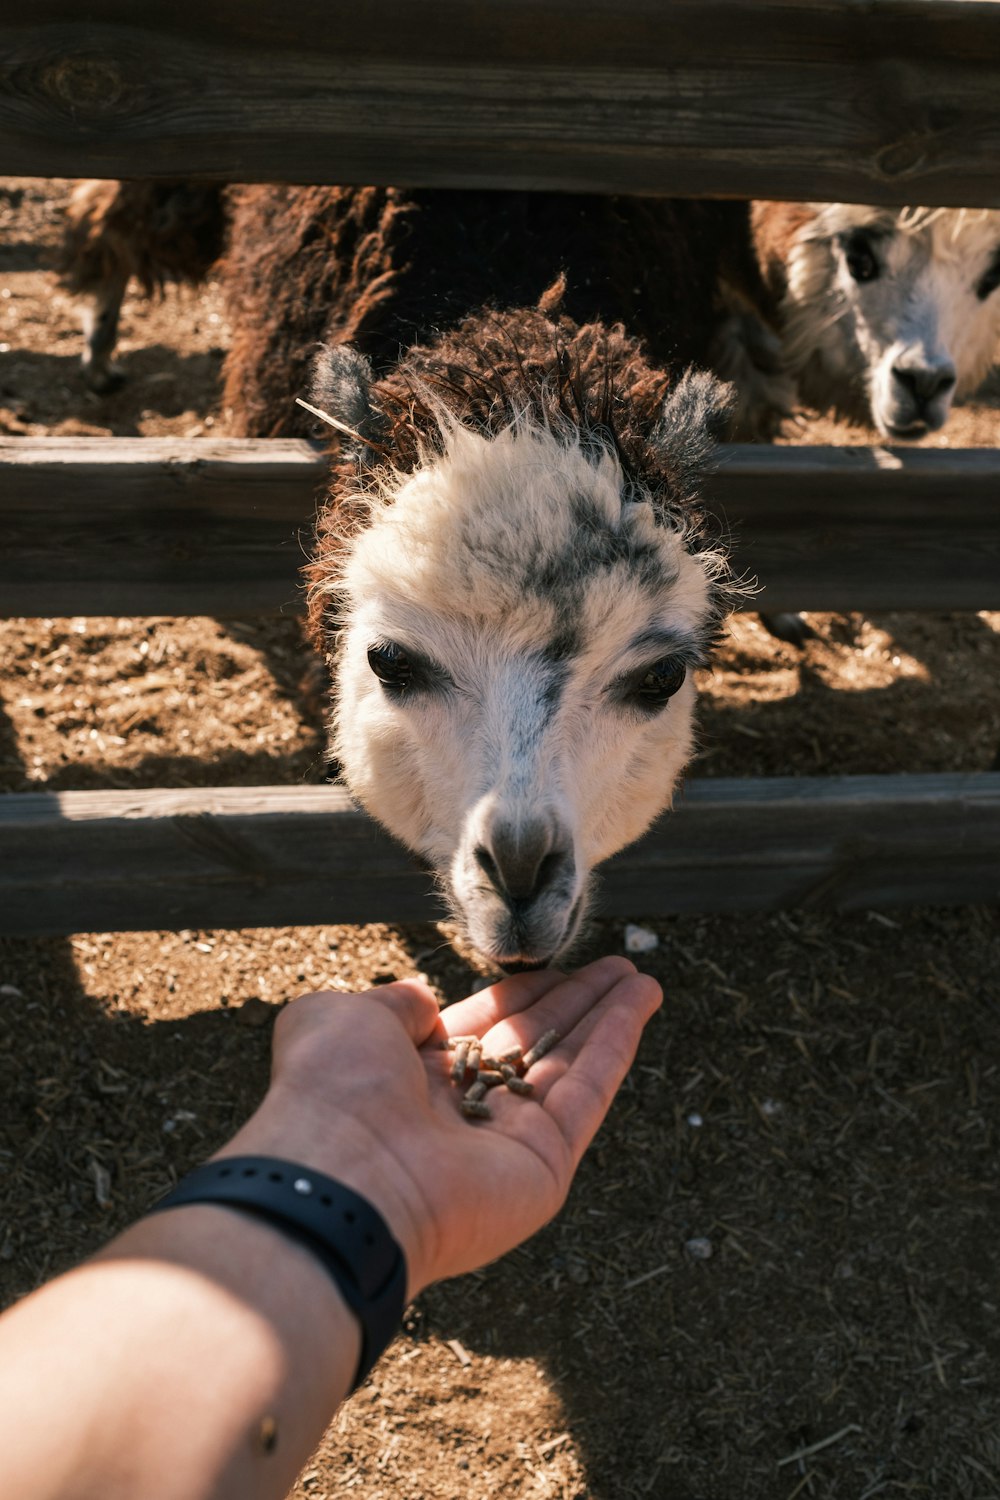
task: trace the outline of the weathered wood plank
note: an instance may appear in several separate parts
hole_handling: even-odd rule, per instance
[[[70,439],[0,439],[0,615],[143,614],[241,616],[301,609],[299,572],[310,537],[315,493],[325,474],[319,450],[295,440]]]
[[[0,438],[0,615],[207,614],[225,617],[299,609],[302,601],[297,573],[309,540],[315,493],[323,481],[323,458],[310,444],[291,440],[247,442],[237,440]],[[710,488],[716,509],[735,536],[736,565],[765,585],[758,602],[766,609],[971,609],[1000,608],[1000,452],[995,450],[733,447],[725,449]]]
[[[0,799],[0,932],[31,934],[166,928],[427,920],[438,914],[430,879],[335,788],[265,787],[165,791],[12,794]],[[950,904],[1000,900],[1000,774],[697,781],[689,783],[676,811],[605,867],[600,908],[606,914],[636,918],[678,912],[821,906],[841,910],[916,902]]]
[[[1000,607],[1000,451],[993,449],[950,450],[731,445],[709,487],[715,509],[732,528],[736,566],[757,578],[762,586],[758,601],[765,610],[983,609]]]
[[[35,175],[185,176],[209,179],[482,186],[972,205],[1000,205],[1000,9],[988,0],[522,0],[356,0],[350,5],[311,0],[280,8],[217,0],[211,7],[188,0],[91,0],[38,0],[0,24],[0,148],[7,172]]]

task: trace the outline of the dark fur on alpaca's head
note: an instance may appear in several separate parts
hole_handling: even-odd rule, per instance
[[[442,413],[489,436],[523,418],[612,447],[636,481],[688,492],[705,469],[717,442],[723,438],[732,402],[732,389],[704,371],[689,370],[677,382],[647,363],[637,342],[619,326],[575,325],[565,318],[553,319],[535,309],[520,309],[504,314],[488,312],[467,320],[454,333],[430,345],[411,348],[390,375],[376,381],[370,361],[348,344],[321,348],[313,360],[309,399],[377,450],[390,445],[393,465],[408,471],[416,465],[425,446],[440,442]]]
[[[365,440],[363,446],[347,435],[336,435],[330,497],[319,519],[317,556],[306,572],[313,584],[325,579],[367,514],[366,495],[386,465],[399,474],[411,472],[429,455],[442,450],[449,420],[489,436],[523,420],[615,455],[623,473],[623,499],[648,497],[664,523],[682,530],[692,548],[704,542],[709,523],[699,497],[700,480],[710,462],[716,435],[724,431],[732,399],[731,389],[705,372],[689,371],[677,383],[648,363],[638,343],[619,326],[584,325],[534,309],[517,309],[503,314],[488,312],[468,319],[456,330],[433,344],[410,349],[391,374],[377,381],[366,358],[344,344],[321,350],[313,361],[312,401]],[[727,612],[729,583],[719,579],[716,622]],[[323,633],[314,591],[311,617],[316,634]]]

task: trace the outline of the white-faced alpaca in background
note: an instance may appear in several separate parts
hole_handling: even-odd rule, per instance
[[[917,440],[945,426],[954,399],[975,393],[996,360],[1000,328],[1000,211],[914,208],[892,210],[860,205],[758,202],[752,208],[752,229],[758,261],[780,335],[782,360],[802,404],[877,428],[889,440]]]
[[[705,660],[729,601],[727,565],[703,534],[696,481],[729,393],[709,376],[690,374],[672,388],[618,329],[583,327],[523,310],[474,318],[429,348],[411,350],[391,375],[374,381],[368,361],[345,345],[325,351],[317,361],[314,400],[360,437],[342,447],[311,568],[311,622],[334,674],[332,752],[352,793],[386,828],[428,862],[465,935],[483,956],[505,968],[558,961],[580,933],[595,865],[638,837],[668,804],[692,748],[693,667]]]

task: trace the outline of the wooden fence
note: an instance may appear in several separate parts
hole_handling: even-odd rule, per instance
[[[0,148],[9,173],[254,180],[347,181],[1000,205],[1000,7],[988,0],[603,0],[368,0],[345,7],[305,0],[294,8],[95,0],[82,19],[73,1],[37,0],[28,19],[0,22]],[[192,925],[413,919],[433,913],[427,879],[332,788],[231,788],[208,792],[16,794],[0,799],[0,931],[42,932]],[[299,608],[296,574],[321,466],[311,445],[293,442],[19,439],[0,442],[0,614],[208,613],[223,616]],[[606,868],[604,910],[624,914],[826,903],[843,908],[911,901],[995,901],[1000,895],[1000,774],[693,782],[676,813]],[[713,482],[712,502],[735,532],[738,564],[761,579],[764,608],[1000,608],[1000,452],[730,448]]]
[[[0,156],[9,174],[186,177],[247,181],[395,183],[965,205],[1000,205],[1000,12],[993,0],[351,0],[298,0],[292,5],[196,0],[36,0],[0,21]]]

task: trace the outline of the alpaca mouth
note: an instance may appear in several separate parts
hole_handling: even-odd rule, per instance
[[[558,955],[566,945],[566,938],[571,930],[568,922],[564,934],[557,937],[549,930],[543,939],[530,940],[527,936],[516,936],[508,932],[483,934],[477,942],[477,934],[469,934],[481,954],[506,974],[525,973],[552,967]]]
[[[558,934],[549,927],[544,946],[538,937],[533,942],[525,932],[506,933],[506,943],[501,934],[494,934],[494,941],[482,946],[480,952],[506,974],[511,975],[555,967],[576,942],[587,894],[586,888],[579,895],[559,925]]]
[[[548,958],[537,960],[497,960],[498,966],[507,976],[544,970],[551,966],[551,954]]]
[[[890,439],[900,441],[917,441],[926,436],[931,429],[930,425],[927,421],[920,420],[905,424],[886,423],[886,434]]]

